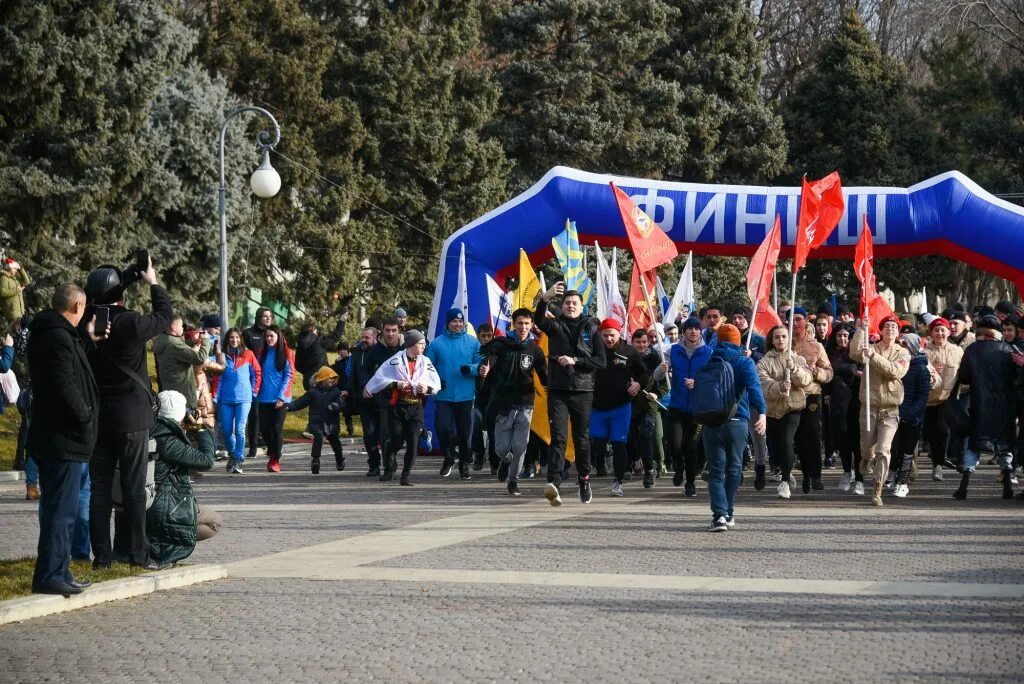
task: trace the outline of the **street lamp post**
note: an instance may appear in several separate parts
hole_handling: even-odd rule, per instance
[[[270,198],[276,195],[282,185],[280,177],[270,164],[269,153],[280,141],[280,128],[274,116],[268,110],[254,106],[244,106],[233,109],[227,114],[221,129],[219,143],[220,184],[219,189],[220,249],[220,285],[219,290],[221,323],[224,327],[222,336],[230,326],[228,316],[228,271],[226,205],[226,191],[224,151],[226,130],[229,122],[237,115],[248,112],[258,112],[271,121],[274,128],[273,137],[267,130],[259,132],[258,137],[263,155],[262,163],[254,172],[250,180],[250,185],[254,194],[262,198]]]

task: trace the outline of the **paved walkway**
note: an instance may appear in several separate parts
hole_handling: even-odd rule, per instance
[[[297,682],[381,679],[387,681],[678,681],[1023,681],[1020,651],[1024,640],[1024,505],[1000,500],[992,468],[980,473],[967,503],[950,499],[955,483],[914,482],[911,498],[875,510],[865,499],[835,492],[838,471],[826,474],[827,492],[780,502],[771,489],[755,493],[748,480],[739,497],[736,531],[709,535],[706,489],[689,501],[664,478],[653,491],[628,482],[623,500],[607,497],[610,480],[595,480],[595,503],[583,507],[569,490],[560,509],[541,500],[542,481],[523,481],[524,497],[512,500],[483,472],[470,482],[438,478],[434,459],[417,470],[413,489],[367,479],[350,457],[351,469],[311,476],[301,457],[289,457],[282,475],[272,476],[253,467],[240,479],[214,472],[196,485],[199,499],[224,513],[226,527],[216,539],[200,545],[190,562],[229,562],[229,579],[0,628],[0,681],[204,681]],[[37,528],[20,484],[0,486],[0,556],[32,554]]]

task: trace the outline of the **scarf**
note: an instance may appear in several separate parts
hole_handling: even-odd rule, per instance
[[[379,368],[365,386],[366,391],[371,394],[376,394],[387,387],[394,383],[404,381],[412,385],[413,394],[417,393],[419,384],[425,384],[430,389],[430,393],[438,393],[441,388],[441,383],[438,373],[430,360],[423,354],[417,357],[413,374],[410,376],[406,351],[402,349],[383,364]]]

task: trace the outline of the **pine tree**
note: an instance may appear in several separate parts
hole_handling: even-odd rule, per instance
[[[540,179],[551,167],[561,164],[594,171],[657,177],[687,150],[688,134],[676,111],[683,97],[678,85],[657,76],[645,62],[668,42],[668,26],[679,19],[679,13],[662,0],[622,0],[616,3],[599,0],[536,0],[498,3],[488,21],[488,38],[502,91],[499,112],[490,132],[499,139],[515,165],[511,185],[519,191]]]
[[[426,319],[432,301],[441,241],[458,228],[505,201],[508,165],[498,141],[481,139],[482,128],[494,117],[499,91],[480,55],[481,21],[479,0],[400,2],[373,0],[356,9],[335,3],[313,3],[329,21],[338,46],[330,67],[329,97],[355,101],[368,135],[360,155],[369,203],[359,203],[353,210],[350,230],[379,246],[370,259],[365,300],[385,312],[402,303],[415,321]]]
[[[0,52],[0,221],[3,246],[26,265],[36,284],[27,292],[29,308],[44,307],[55,284],[68,281],[83,282],[87,271],[101,264],[125,265],[135,247],[152,246],[161,275],[188,288],[170,288],[176,300],[213,299],[215,281],[183,259],[161,266],[160,259],[172,256],[154,238],[158,231],[175,235],[179,216],[197,217],[209,210],[208,227],[216,227],[215,166],[184,171],[183,160],[194,160],[213,149],[214,141],[180,137],[184,131],[195,128],[214,104],[226,100],[224,87],[189,71],[187,56],[195,37],[158,2],[90,1],[42,2],[9,1],[0,8],[0,37],[6,48]],[[189,255],[198,244],[215,245],[216,233],[194,233],[174,247]],[[156,111],[161,103],[176,103],[173,124]],[[231,216],[239,220],[242,208],[235,203]]]

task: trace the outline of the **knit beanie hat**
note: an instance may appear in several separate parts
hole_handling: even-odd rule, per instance
[[[185,397],[179,392],[172,390],[168,390],[158,393],[158,399],[160,407],[159,412],[160,417],[167,418],[179,424],[184,418],[186,414],[187,406]]]
[[[997,317],[993,314],[981,316],[975,323],[975,329],[989,329],[997,331],[1001,331],[1001,324]]]
[[[316,373],[314,377],[314,382],[318,384],[330,379],[338,379],[338,374],[333,369],[328,366],[322,366]]]
[[[902,337],[903,343],[913,358],[921,353],[921,339],[916,333],[905,333]]]
[[[399,318],[407,318],[408,314],[404,308],[396,308],[393,314],[394,317]]]
[[[445,325],[447,325],[454,320],[458,320],[465,321],[464,314],[462,309],[454,307],[447,311],[445,319]]]
[[[603,320],[600,325],[600,330],[613,329],[621,332],[622,328],[621,323],[617,319],[609,317]]]
[[[732,312],[733,317],[737,315],[737,314],[742,315],[749,325],[752,321],[752,309],[744,305],[741,305],[734,308]]]
[[[406,349],[416,345],[421,341],[425,340],[425,336],[419,331],[414,329],[407,331],[404,335],[404,345]],[[462,310],[457,310],[461,318]]]
[[[717,336],[719,341],[733,344],[739,346],[741,341],[741,335],[739,330],[734,325],[727,323],[720,325],[717,329]]]
[[[941,317],[937,317],[932,320],[928,325],[929,332],[935,328],[941,326],[949,329],[950,325],[949,321],[945,318]]]

